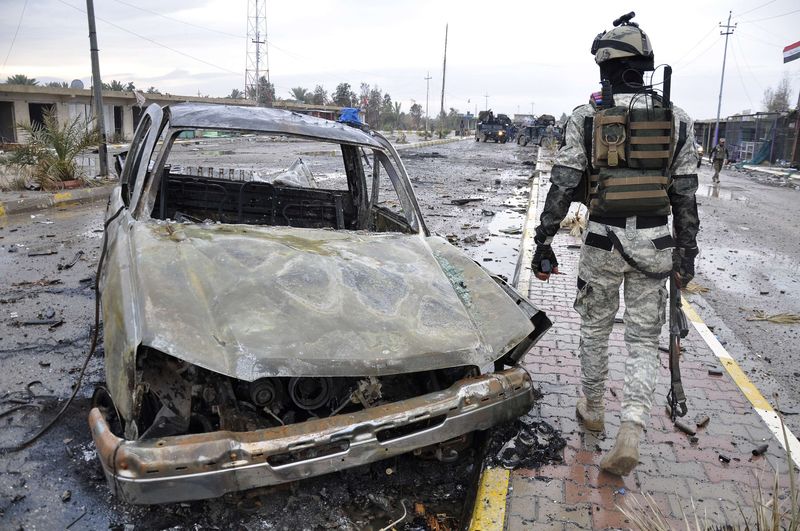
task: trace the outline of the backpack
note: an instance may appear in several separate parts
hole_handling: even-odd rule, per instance
[[[594,116],[585,118],[584,125],[584,140],[586,152],[590,157],[589,169],[575,198],[587,205],[590,215],[617,217],[670,215],[670,203],[667,191],[671,183],[670,168],[676,153],[681,150],[687,138],[687,123],[681,122],[676,139],[672,109],[662,105],[659,99],[652,98],[653,105],[646,108],[632,108],[628,106],[615,106],[597,111]]]

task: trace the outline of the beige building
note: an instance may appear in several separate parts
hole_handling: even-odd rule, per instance
[[[25,134],[16,124],[23,123],[41,122],[43,114],[47,109],[55,109],[57,116],[64,121],[79,117],[89,119],[92,115],[92,92],[88,89],[80,89],[0,84],[0,144],[24,142]],[[146,99],[144,105],[139,105],[134,92],[103,91],[103,105],[107,138],[113,142],[124,142],[130,140],[137,124],[147,105],[154,103],[162,105],[183,102],[198,102],[241,105],[254,105],[252,100],[152,94],[143,94]],[[273,106],[329,119],[336,119],[340,110],[339,106],[311,105],[291,102],[277,101]]]

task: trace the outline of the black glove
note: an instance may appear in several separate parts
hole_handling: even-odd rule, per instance
[[[686,287],[688,284],[694,277],[695,273],[694,260],[698,253],[698,247],[689,248],[676,247],[673,253],[673,268],[678,274],[681,287]]]
[[[532,261],[532,268],[536,277],[541,280],[547,280],[551,274],[558,274],[558,262],[551,246],[536,241],[536,246]]]

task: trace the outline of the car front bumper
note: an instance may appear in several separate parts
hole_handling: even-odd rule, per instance
[[[136,441],[122,439],[113,434],[102,411],[94,407],[89,414],[90,427],[108,483],[115,494],[134,504],[166,503],[219,497],[229,492],[284,483],[354,467],[446,441],[476,430],[482,430],[525,414],[534,402],[530,375],[521,366],[457,382],[445,390],[356,412],[284,426],[247,432],[221,431]]]

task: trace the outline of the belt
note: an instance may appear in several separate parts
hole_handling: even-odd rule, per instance
[[[668,216],[633,216],[636,220],[636,229],[642,229],[658,227],[668,224]],[[595,222],[620,228],[626,228],[626,218],[622,217],[610,217],[590,215],[589,220]]]

